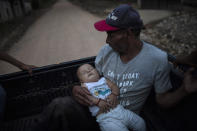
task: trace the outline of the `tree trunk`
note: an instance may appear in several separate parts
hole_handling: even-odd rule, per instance
[[[41,0],[32,0],[32,8],[35,9],[39,9],[41,5]]]
[[[13,17],[16,17],[16,13],[14,9],[14,1],[16,0],[8,0],[8,1],[10,4],[13,15]]]

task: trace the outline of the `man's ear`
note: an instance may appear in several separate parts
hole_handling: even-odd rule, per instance
[[[130,35],[132,34],[133,36],[132,28],[128,28],[127,31]]]
[[[131,28],[128,28],[127,31],[127,37],[134,37],[134,36],[133,32]]]

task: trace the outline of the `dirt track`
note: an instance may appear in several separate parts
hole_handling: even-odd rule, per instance
[[[101,19],[85,11],[78,7],[73,5],[65,0],[59,0],[52,8],[52,9],[45,14],[31,26],[24,36],[10,49],[8,53],[18,59],[28,64],[32,64],[37,66],[41,66],[68,61],[85,57],[92,56],[96,55],[103,44],[104,44],[106,35],[105,33],[98,32],[94,29],[93,25],[95,21]],[[3,74],[12,72],[19,71],[17,68],[11,65],[1,61],[0,66],[0,74]]]

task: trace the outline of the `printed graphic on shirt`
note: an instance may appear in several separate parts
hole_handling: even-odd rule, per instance
[[[139,79],[140,78],[140,74],[139,72],[127,73],[129,72],[125,73],[121,74],[122,75],[118,74],[115,74],[114,71],[108,70],[108,71],[107,75],[111,78],[116,81],[116,85],[120,88],[120,93],[125,93],[128,89],[126,88],[130,88],[134,86],[135,81]]]
[[[108,71],[107,75],[115,81],[116,81],[116,85],[119,87],[120,91],[120,101],[119,101],[121,105],[125,107],[125,106],[129,106],[131,104],[131,100],[125,97],[124,96],[126,92],[127,94],[127,92],[132,90],[132,87],[134,87],[134,83],[139,79],[140,79],[140,73],[138,72],[133,72],[131,73],[129,72],[121,74],[115,74],[114,71],[108,70]],[[123,98],[125,99],[122,99]]]
[[[107,97],[111,92],[110,88],[106,88],[106,86],[102,85],[104,86],[100,85],[99,86],[95,86],[95,87],[90,89],[91,94],[96,97],[99,98],[103,98],[103,99]]]

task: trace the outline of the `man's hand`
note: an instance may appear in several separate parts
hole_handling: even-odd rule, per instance
[[[28,71],[31,76],[32,74],[32,69],[37,67],[33,65],[28,65],[24,64],[20,66],[20,69],[26,71]]]
[[[74,86],[72,92],[72,93],[74,97],[80,104],[88,106],[92,106],[93,104],[93,103],[89,98],[91,95],[87,88],[79,86]]]
[[[189,69],[185,74],[184,79],[183,83],[184,81],[183,85],[184,83],[184,87],[187,93],[192,93],[197,91],[197,77],[196,79],[193,75],[192,77],[192,71],[193,73],[194,69],[193,67],[192,69]]]
[[[197,54],[197,49],[195,49],[192,53],[186,56],[180,56],[176,57],[175,64],[175,65],[184,64],[182,65],[187,65],[193,67],[197,67],[197,60],[196,62]]]
[[[117,106],[118,102],[117,96],[113,94],[111,94],[107,97],[106,101],[107,99],[107,101],[112,107],[113,108]]]

